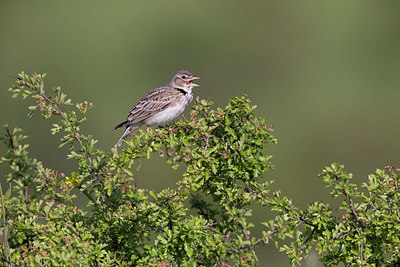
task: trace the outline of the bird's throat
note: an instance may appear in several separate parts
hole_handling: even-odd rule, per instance
[[[189,92],[181,88],[176,87],[174,88],[182,93],[182,94],[187,95]]]

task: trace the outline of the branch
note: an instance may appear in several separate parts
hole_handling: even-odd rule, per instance
[[[260,242],[261,242],[265,239],[271,238],[270,237],[274,234],[278,232],[278,231],[279,230],[275,229],[273,230],[264,236],[256,240],[252,245],[245,247],[233,250],[229,250],[223,251],[228,254],[229,254],[245,252],[249,251],[253,248],[258,246]],[[282,227],[285,228],[286,226],[286,225]]]
[[[363,258],[363,253],[364,241],[362,241],[361,246],[360,252],[361,256],[361,266],[363,266],[364,259]]]
[[[69,122],[69,120],[67,118],[56,103],[46,95],[43,91],[39,91],[40,96],[41,96],[54,107],[61,117],[67,122]],[[78,142],[80,145],[81,147],[83,144],[78,134],[75,130],[73,130],[74,136],[74,137]],[[87,158],[90,164],[92,164],[92,160],[90,156],[88,155],[86,155]]]
[[[81,239],[82,241],[82,239],[79,233],[75,231],[77,230],[73,229],[73,227],[65,223],[61,223],[64,225],[68,228],[74,233],[75,233],[75,235]]]
[[[220,259],[221,266],[228,267],[232,267],[232,266],[226,263]]]
[[[316,230],[316,228],[314,227],[311,233],[307,238],[302,244],[299,249],[296,250],[296,254],[297,253],[303,250],[305,246],[309,241],[314,234]]]
[[[242,228],[242,231],[244,235],[246,240],[248,241],[249,239],[249,237],[244,226],[241,224],[238,225]]]
[[[275,229],[273,230],[269,233],[261,238],[260,238],[254,242],[253,246],[257,246],[260,242],[266,238],[269,238],[274,234],[278,232],[279,231]],[[285,226],[281,228],[285,228],[287,226],[285,225]]]
[[[288,219],[300,222],[301,223],[303,223],[310,226],[315,228],[316,226],[313,224],[304,219],[300,216],[299,219],[291,217],[288,217]]]
[[[345,190],[344,188],[342,191],[344,195],[349,203],[349,207],[350,207],[352,211],[352,215],[355,217],[358,222],[360,222],[360,219],[356,211],[352,202],[352,200]]]
[[[253,189],[249,187],[244,186],[237,184],[235,184],[235,185],[243,188],[248,191],[249,191],[254,194],[269,201],[274,201],[274,200],[264,195],[262,191],[256,191]],[[299,217],[299,218],[288,217],[288,219],[289,219],[303,223],[313,227],[315,227],[315,225],[314,225],[308,221],[304,219],[300,216]],[[291,211],[286,208],[287,207],[282,207],[287,213],[291,213],[294,214],[294,212],[293,210]]]
[[[2,230],[3,232],[3,238],[4,248],[6,260],[6,263],[7,261],[10,267],[11,265],[11,264],[8,253],[7,237],[6,228],[5,208],[4,203],[4,197],[2,191],[1,183],[0,182],[1,205],[2,213],[2,217],[4,229]]]
[[[208,144],[209,140],[209,136],[207,136],[206,143],[204,150],[204,155],[208,154],[207,153]]]
[[[271,201],[274,200],[264,195],[262,191],[256,191],[253,189],[249,187],[243,186],[239,184],[235,184],[236,186],[241,187],[248,191],[257,195],[259,195],[263,198],[269,200],[267,201]]]
[[[55,102],[44,93],[45,92],[41,90],[38,88],[34,88],[36,87],[32,84],[27,83],[24,79],[20,77],[16,77],[19,81],[23,83],[23,85],[32,89],[38,93],[44,100],[51,104],[54,108],[59,114],[66,122],[69,122],[68,118],[67,118],[61,110],[56,102]],[[77,140],[81,147],[83,144],[83,143],[78,134],[75,130],[71,130],[73,131],[73,137]],[[92,164],[92,160],[90,156],[88,155],[86,155],[87,158],[90,164]],[[14,77],[15,79],[15,76],[9,75],[6,76]]]
[[[343,194],[346,198],[349,204],[349,206],[352,212],[352,214],[356,219],[359,223],[360,221],[360,219],[353,205],[352,199],[350,197],[347,193],[344,187],[342,187],[342,192]],[[334,175],[337,182],[338,181],[342,178],[340,177],[336,174]]]
[[[13,141],[11,132],[7,126],[4,126],[5,132],[5,134],[8,140],[13,153],[14,159],[17,159],[18,157],[15,147],[14,141]],[[21,178],[24,183],[25,187],[24,198],[25,203],[27,207],[28,208],[29,208],[28,193],[29,191],[27,186],[26,185],[25,180],[25,176],[21,174],[21,171],[18,176]],[[24,169],[19,160],[16,160],[16,165],[18,166],[19,170],[20,170]]]
[[[232,230],[228,229],[225,234],[224,237],[224,242],[225,244],[228,240],[232,232]]]
[[[335,240],[340,239],[349,235],[351,233],[349,232],[347,233],[334,238],[333,240]]]

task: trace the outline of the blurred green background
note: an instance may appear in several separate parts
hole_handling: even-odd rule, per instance
[[[400,141],[399,105],[400,97],[400,22],[399,1],[191,1],[10,1],[2,0],[0,4],[0,123],[21,127],[29,137],[31,154],[44,162],[45,166],[69,173],[76,165],[65,159],[65,154],[57,151],[59,136],[49,135],[50,123],[35,115],[33,119],[26,118],[29,101],[12,100],[8,89],[15,80],[4,75],[22,72],[48,73],[47,88],[59,85],[75,101],[87,100],[95,103],[83,130],[98,139],[100,148],[108,152],[123,132],[113,130],[114,126],[125,119],[129,108],[149,90],[166,83],[177,69],[185,68],[201,77],[199,88],[193,94],[214,101],[216,106],[225,106],[229,98],[239,94],[247,94],[256,106],[258,115],[267,117],[276,128],[277,145],[271,145],[268,152],[274,155],[275,170],[266,174],[266,178],[275,180],[274,188],[279,189],[301,207],[318,200],[332,201],[322,181],[317,175],[323,167],[334,161],[344,163],[348,171],[353,172],[357,183],[365,181],[369,173],[390,164],[398,165]],[[137,173],[137,186],[157,190],[174,184],[179,178],[179,171],[175,172],[161,159],[154,158],[145,161]],[[286,256],[269,247],[259,249],[260,266],[289,265]],[[304,261],[304,266],[319,266],[315,256]],[[263,209],[256,211],[259,221],[268,216]],[[1,166],[1,177],[8,170]]]

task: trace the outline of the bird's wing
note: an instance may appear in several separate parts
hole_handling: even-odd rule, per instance
[[[148,118],[156,113],[164,110],[177,100],[177,98],[181,97],[181,92],[169,86],[162,86],[164,87],[157,88],[150,91],[136,104],[133,106],[128,114],[128,119],[129,124],[134,124],[142,121]]]

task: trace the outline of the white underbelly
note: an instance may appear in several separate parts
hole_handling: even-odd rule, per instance
[[[143,121],[147,126],[158,125],[163,125],[174,119],[180,115],[184,110],[186,105],[182,104],[183,105],[176,105],[168,108],[154,115]]]

